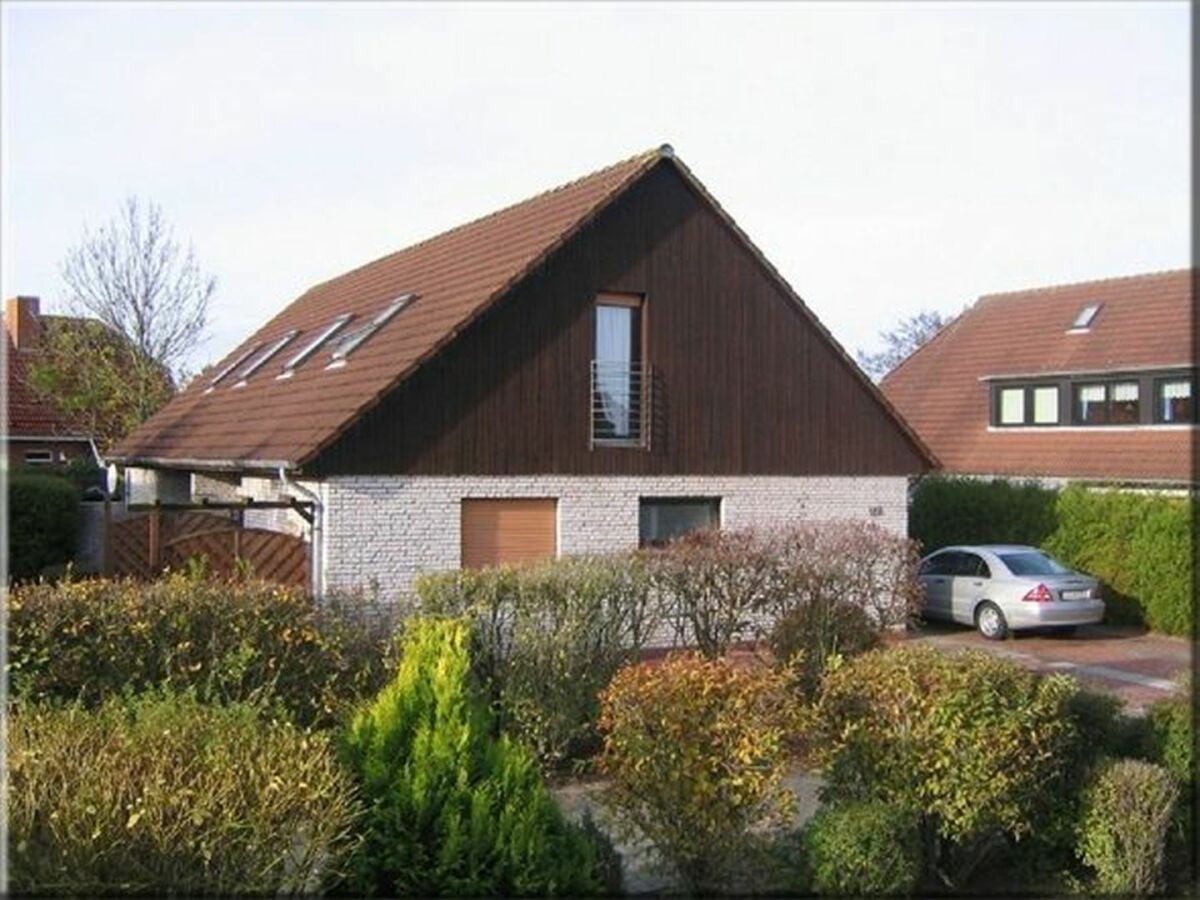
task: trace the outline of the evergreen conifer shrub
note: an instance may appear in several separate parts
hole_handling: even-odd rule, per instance
[[[362,843],[351,861],[351,891],[379,895],[556,895],[598,892],[594,849],[581,832],[565,821],[545,786],[531,754],[505,736],[496,737],[492,712],[474,684],[469,653],[471,626],[460,620],[416,619],[406,628],[400,667],[395,679],[355,716],[347,734],[346,755],[358,777],[368,810]]]

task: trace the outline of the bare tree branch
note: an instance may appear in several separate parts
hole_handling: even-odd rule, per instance
[[[892,329],[879,332],[884,344],[884,349],[877,353],[870,353],[860,349],[857,353],[858,364],[876,381],[880,380],[939,331],[954,318],[933,310],[923,310],[914,315],[903,319]]]
[[[81,242],[67,252],[60,271],[68,292],[68,306],[74,315],[91,315],[128,338],[140,352],[181,379],[185,358],[206,335],[208,307],[216,288],[216,278],[201,271],[191,246],[182,247],[163,218],[161,208],[153,202],[143,203],[131,195],[123,203],[116,217],[96,231],[85,228]]]

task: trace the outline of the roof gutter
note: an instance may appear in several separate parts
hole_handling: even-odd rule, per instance
[[[204,459],[181,457],[176,458],[164,457],[147,457],[112,455],[105,458],[105,462],[137,467],[210,471],[243,471],[247,470],[268,471],[294,470],[296,467],[292,462],[284,460],[236,459]]]

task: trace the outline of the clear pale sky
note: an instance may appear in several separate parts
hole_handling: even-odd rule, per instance
[[[849,351],[875,347],[878,329],[924,307],[953,313],[982,293],[1189,266],[1189,7],[1181,3],[692,4],[243,4],[7,4],[3,5],[2,291],[37,295],[53,310],[63,297],[57,264],[87,222],[98,226],[130,192],[155,200],[219,281],[210,338],[195,354],[195,367],[214,360],[312,284],[432,234],[660,143],[669,142]]]

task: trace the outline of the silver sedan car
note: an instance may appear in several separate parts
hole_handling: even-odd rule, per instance
[[[986,639],[1001,640],[1014,630],[1048,627],[1065,633],[1080,625],[1101,622],[1105,611],[1101,586],[1096,579],[1072,570],[1035,547],[1016,545],[947,546],[922,559],[918,573],[924,590],[923,615],[975,626]]]

